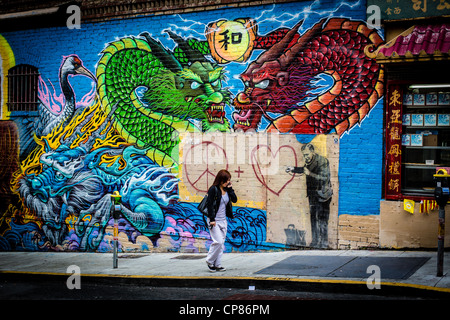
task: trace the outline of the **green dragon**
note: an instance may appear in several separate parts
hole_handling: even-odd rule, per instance
[[[114,107],[114,127],[127,142],[135,144],[141,148],[149,148],[147,155],[160,165],[167,167],[177,166],[178,162],[177,156],[178,152],[171,153],[179,142],[179,133],[201,131],[227,131],[231,128],[225,116],[224,106],[231,103],[231,92],[221,86],[226,77],[224,69],[208,61],[204,56],[210,52],[206,44],[194,39],[185,40],[170,31],[166,31],[178,45],[172,52],[167,49],[158,41],[154,39],[147,33],[142,33],[137,37],[126,37],[108,44],[102,52],[102,56],[98,63],[96,73],[98,83],[97,88],[102,108],[110,113]],[[145,90],[143,96],[139,97],[137,90]],[[201,126],[195,125],[193,120],[201,121]]]

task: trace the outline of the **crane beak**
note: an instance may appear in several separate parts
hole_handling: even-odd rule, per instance
[[[94,75],[87,69],[83,66],[81,66],[76,69],[75,68],[75,73],[78,74],[84,75],[96,81],[96,79]]]

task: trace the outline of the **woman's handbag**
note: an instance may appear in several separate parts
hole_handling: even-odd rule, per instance
[[[208,217],[208,209],[207,205],[208,199],[208,195],[207,193],[199,204],[197,208],[204,216]],[[215,201],[216,203],[217,199],[217,191],[216,189]],[[216,204],[214,202],[213,208],[217,207],[216,206]]]
[[[208,195],[207,193],[199,204],[197,208],[203,215],[208,216],[208,212],[207,203]]]

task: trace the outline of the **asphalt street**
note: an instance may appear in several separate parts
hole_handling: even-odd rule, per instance
[[[168,287],[163,287],[118,283],[97,283],[93,281],[86,282],[81,279],[79,288],[68,289],[67,281],[70,276],[50,280],[32,279],[28,278],[24,280],[10,277],[0,276],[0,300],[121,300],[307,300],[412,300],[423,300],[419,297],[377,295],[376,291],[356,294],[341,292],[327,292],[297,291],[254,289],[222,288]]]
[[[306,302],[319,301],[412,301],[438,301],[434,299],[449,299],[450,295],[450,255],[446,253],[443,276],[436,276],[436,252],[417,251],[347,250],[304,250],[251,253],[226,253],[222,259],[227,272],[210,273],[206,266],[204,254],[172,253],[130,253],[120,254],[117,268],[113,267],[112,254],[108,253],[56,252],[0,252],[0,299],[12,301],[33,300],[39,303],[46,301],[65,301],[81,300],[89,303],[93,301],[154,301],[158,307],[160,301],[173,301],[184,302],[258,300]]]

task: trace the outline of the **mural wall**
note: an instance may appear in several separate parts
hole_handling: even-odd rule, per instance
[[[365,24],[365,3],[340,1],[330,6],[313,1],[297,3],[246,8],[246,13],[236,9],[219,10],[198,14],[140,18],[85,25],[79,30],[35,30],[3,34],[4,39],[11,51],[1,50],[2,61],[13,55],[16,65],[29,64],[39,68],[38,105],[36,114],[16,114],[7,110],[7,95],[2,102],[3,120],[2,151],[12,155],[2,167],[2,195],[5,199],[0,217],[0,250],[55,250],[112,251],[111,193],[118,191],[122,197],[119,237],[121,250],[206,252],[209,248],[210,236],[203,217],[196,208],[219,170],[224,168],[230,171],[238,201],[233,207],[235,219],[228,222],[227,251],[242,251],[304,246],[336,248],[338,241],[337,225],[340,199],[340,149],[355,132],[371,137],[383,115],[368,117],[383,95],[383,70],[367,53],[383,43],[379,33]],[[2,69],[2,80],[8,81],[6,69]],[[54,50],[48,50],[48,44],[56,45]]]

